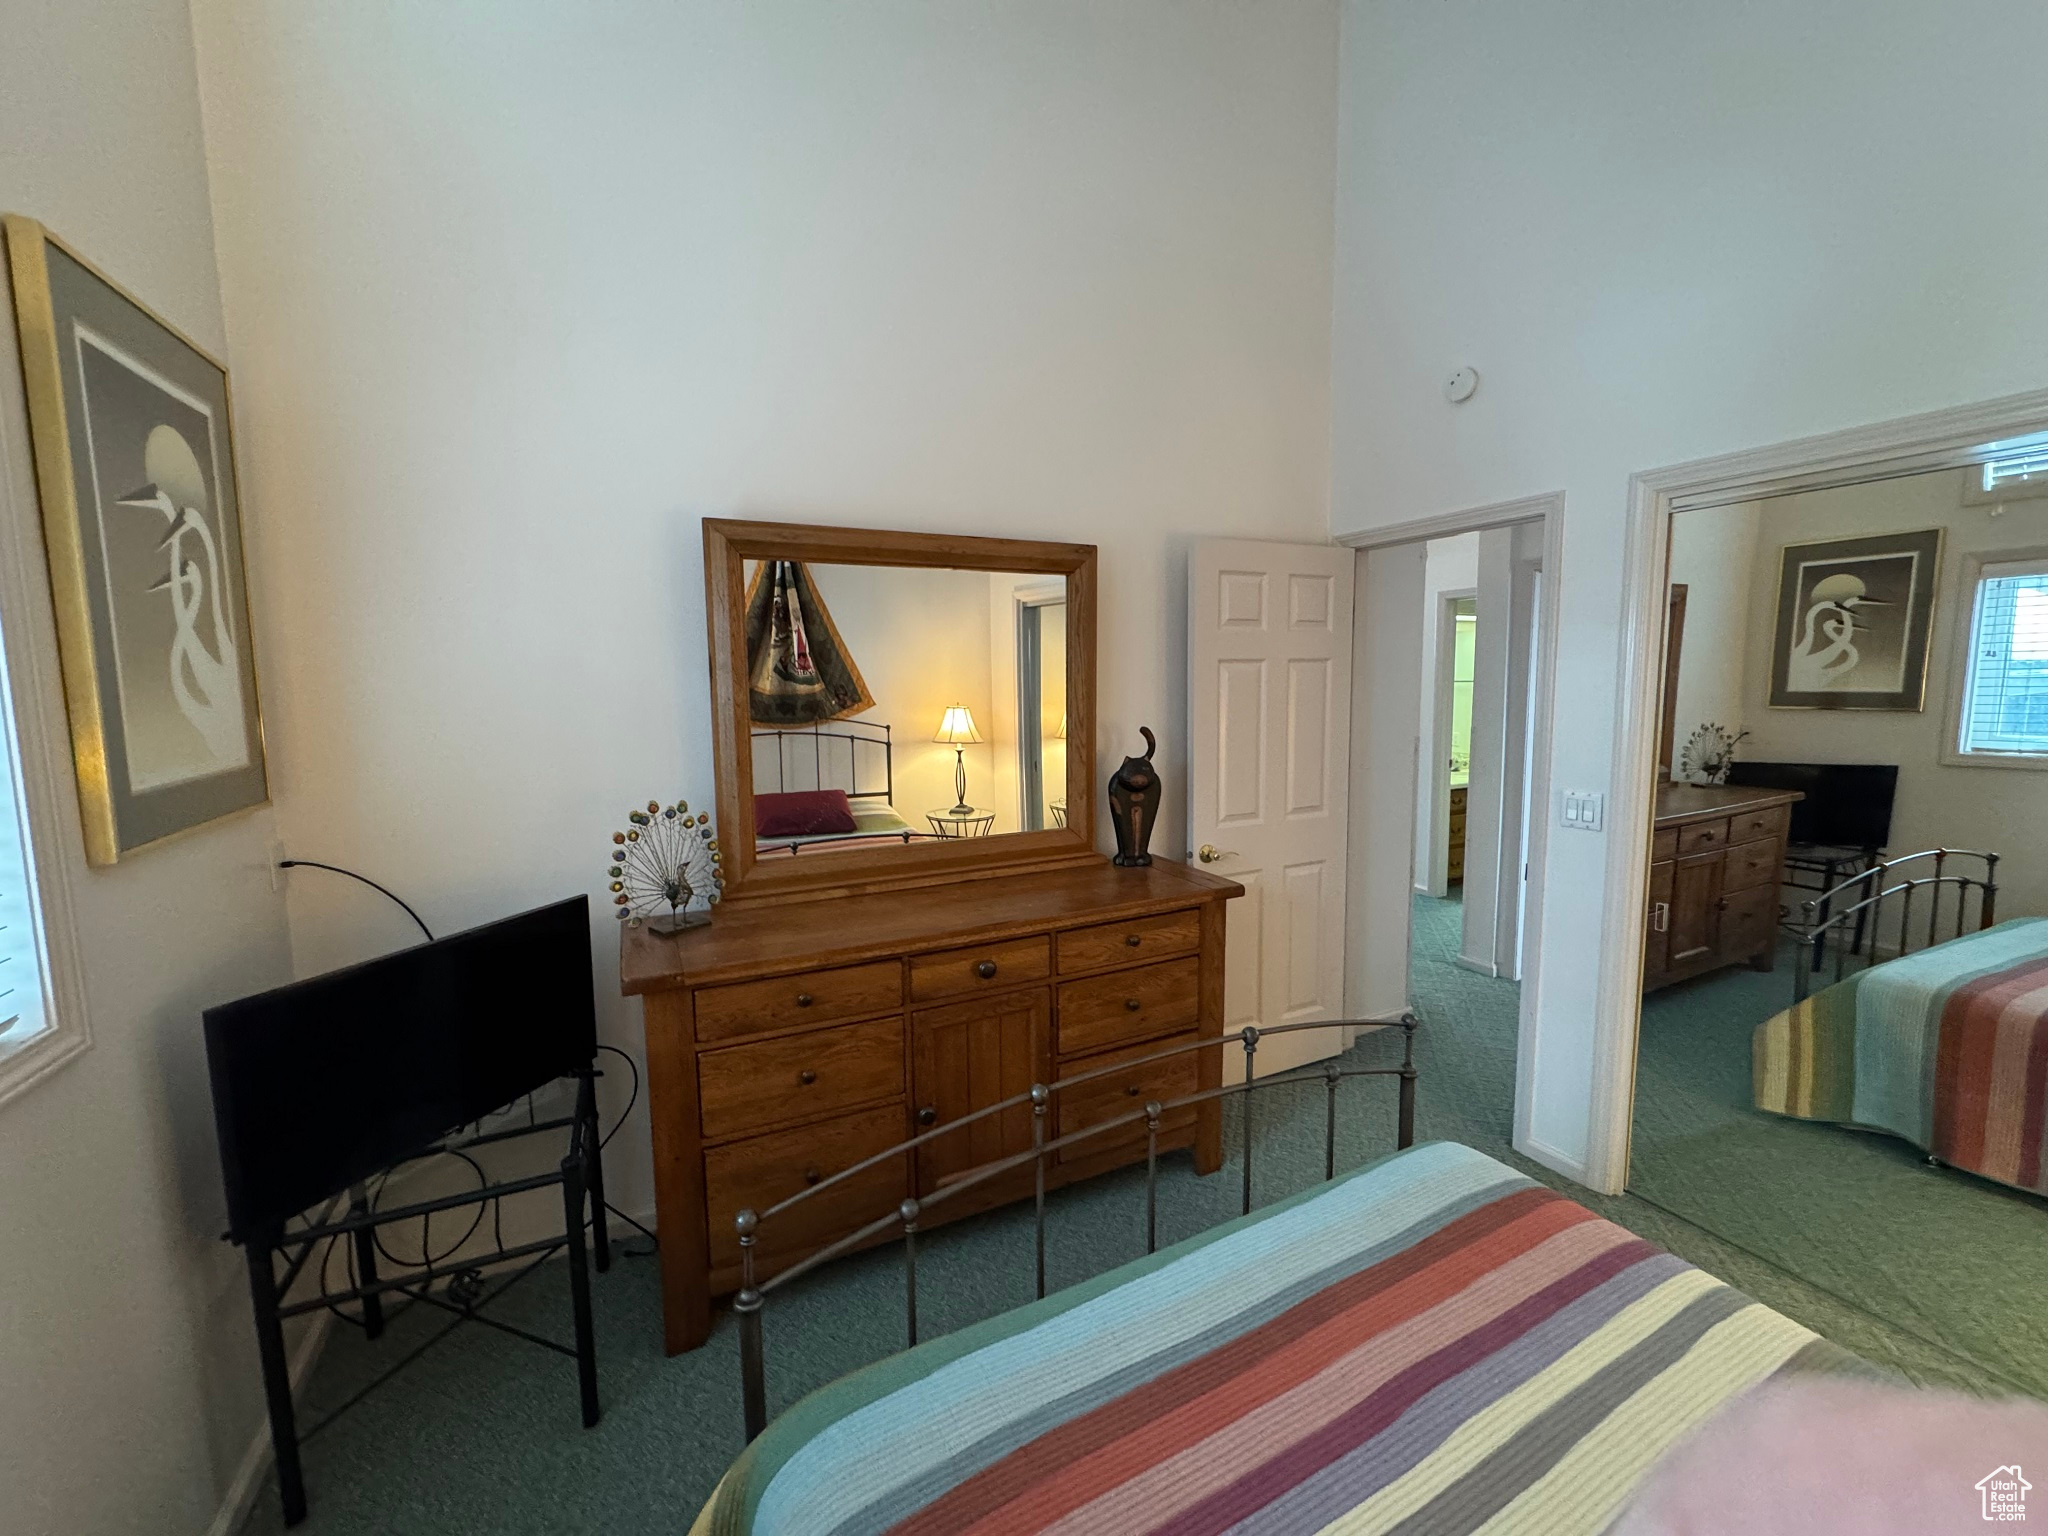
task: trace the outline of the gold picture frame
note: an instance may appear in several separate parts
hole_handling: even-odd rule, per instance
[[[269,801],[268,781],[255,666],[228,372],[219,361],[29,217],[2,216],[86,853],[89,864],[102,866],[165,838]]]

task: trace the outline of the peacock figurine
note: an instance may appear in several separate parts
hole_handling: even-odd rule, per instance
[[[710,908],[721,899],[722,856],[707,813],[692,813],[685,800],[665,807],[655,800],[628,814],[628,828],[613,835],[608,872],[617,917],[632,927],[644,924],[656,933],[670,934],[710,921]]]

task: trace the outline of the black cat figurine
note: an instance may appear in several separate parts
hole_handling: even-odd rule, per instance
[[[1143,757],[1127,757],[1107,785],[1118,850],[1112,862],[1119,867],[1149,866],[1152,862],[1148,847],[1161,796],[1160,780],[1152,761],[1156,748],[1155,736],[1148,726],[1139,728],[1148,746]]]

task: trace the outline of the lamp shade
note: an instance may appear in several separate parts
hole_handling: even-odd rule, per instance
[[[933,740],[942,744],[959,745],[979,743],[983,740],[976,727],[968,707],[959,703],[947,708]]]

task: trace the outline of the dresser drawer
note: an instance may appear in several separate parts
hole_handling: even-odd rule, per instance
[[[1777,892],[1774,886],[1759,886],[1726,895],[1723,899],[1719,951],[1723,960],[1730,962],[1756,956],[1773,957],[1777,939]]]
[[[1673,828],[1656,829],[1653,833],[1651,862],[1670,861],[1676,857],[1678,845],[1677,829]]]
[[[1065,931],[1057,936],[1059,969],[1063,975],[1193,952],[1200,944],[1200,910],[1189,910]]]
[[[1064,1055],[1092,1051],[1190,1028],[1199,1022],[1200,962],[1191,957],[1062,984],[1058,992],[1058,1050]]]
[[[1683,825],[1678,828],[1678,852],[1681,856],[1722,847],[1728,843],[1729,824],[1726,818]]]
[[[741,1209],[760,1211],[903,1141],[906,1135],[904,1107],[894,1104],[726,1144],[705,1152],[708,1236],[714,1265],[737,1265],[741,1256],[733,1221]],[[760,1225],[757,1259],[800,1258],[897,1207],[907,1192],[905,1159],[897,1156]]]
[[[1201,1052],[1190,1051],[1164,1060],[1137,1064],[1056,1094],[1055,1134],[1061,1136],[1142,1108],[1148,1101],[1164,1102],[1198,1092]],[[1146,1128],[1142,1117],[1128,1126],[1101,1134],[1055,1154],[1061,1164],[1087,1161],[1111,1150],[1145,1145]],[[1198,1039],[1191,1033],[1147,1042],[1067,1063],[1064,1075],[1071,1077]],[[1196,1106],[1184,1106],[1161,1115],[1161,1138],[1194,1125]]]
[[[1042,936],[909,957],[911,999],[920,1003],[962,996],[1045,979],[1050,971],[1050,939]]]
[[[816,1119],[904,1092],[904,1023],[899,1016],[703,1052],[698,1061],[702,1134],[709,1139],[720,1139],[799,1120]]]
[[[1788,809],[1782,805],[1757,811],[1742,813],[1730,818],[1729,842],[1736,844],[1761,839],[1777,839],[1787,826]]]
[[[1774,886],[1778,883],[1780,843],[1774,839],[1737,844],[1727,852],[1722,883],[1723,892],[1729,892],[1763,886]]]
[[[695,994],[696,1039],[702,1043],[897,1010],[902,1006],[902,963],[891,960],[702,989]]]

